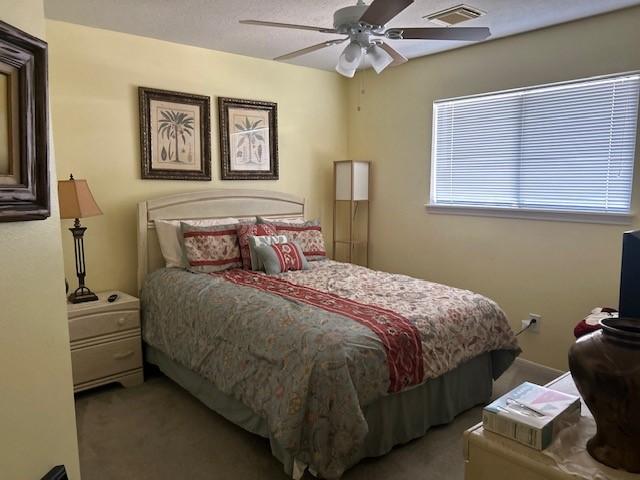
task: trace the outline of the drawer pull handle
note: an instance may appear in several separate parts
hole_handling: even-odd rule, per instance
[[[117,320],[117,324],[120,326],[124,325],[125,321],[126,320],[122,317]]]
[[[133,355],[134,353],[133,351],[129,351],[124,353],[119,353],[114,355],[114,359],[118,359],[117,360],[126,358]]]

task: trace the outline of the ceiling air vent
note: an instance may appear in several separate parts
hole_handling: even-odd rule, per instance
[[[429,15],[422,17],[428,20],[439,25],[445,26],[449,26],[480,17],[480,16],[485,15],[486,12],[464,4],[461,4]]]

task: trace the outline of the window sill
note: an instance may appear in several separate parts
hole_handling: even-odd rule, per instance
[[[449,205],[441,205],[427,204],[425,206],[429,213],[458,215],[491,217],[536,220],[602,224],[623,225],[630,225],[632,222],[633,214],[602,213],[582,212],[572,212],[548,210],[519,209]]]

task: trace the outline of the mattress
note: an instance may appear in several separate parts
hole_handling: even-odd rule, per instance
[[[300,465],[307,465],[323,477],[337,478],[363,455],[372,428],[364,413],[391,396],[417,389],[486,353],[490,366],[484,376],[487,386],[510,362],[496,360],[496,354],[511,361],[520,351],[502,310],[494,302],[478,294],[420,280],[326,260],[312,263],[312,269],[275,276],[235,269],[218,274],[193,274],[179,269],[162,269],[148,276],[141,295],[144,341],[171,361],[210,383],[220,392],[248,407],[255,415],[265,421],[269,437],[281,452],[280,459],[294,459]],[[479,400],[474,391],[459,393],[470,396],[470,402],[456,400],[458,410],[488,399],[485,387]]]

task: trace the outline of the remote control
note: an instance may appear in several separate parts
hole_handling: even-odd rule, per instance
[[[113,303],[116,299],[117,301],[118,295],[116,294],[111,294],[107,299],[107,300],[109,303]]]

